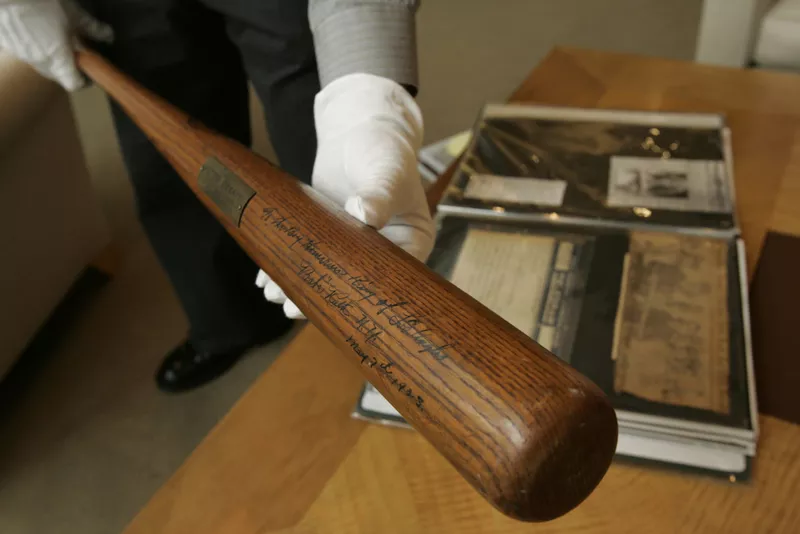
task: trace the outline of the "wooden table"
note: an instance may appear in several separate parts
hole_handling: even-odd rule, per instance
[[[769,417],[761,417],[762,432],[753,483],[737,485],[663,470],[614,465],[595,493],[575,511],[552,523],[534,525],[511,521],[486,504],[436,452],[414,432],[368,425],[349,418],[363,379],[312,326],[306,328],[218,425],[127,528],[126,533],[256,534],[281,533],[401,533],[634,532],[800,532],[800,427]],[[739,215],[748,250],[748,266],[751,276],[767,229],[800,235],[800,76],[722,69],[660,59],[557,48],[538,66],[513,96],[512,100],[587,107],[726,112],[732,130]]]

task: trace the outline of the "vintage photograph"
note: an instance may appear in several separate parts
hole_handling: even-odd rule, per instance
[[[727,212],[731,210],[731,204],[724,164],[720,161],[627,157],[611,157],[607,204],[613,207],[641,207],[670,210],[702,212]]]
[[[647,196],[666,198],[679,198],[684,199],[689,198],[688,177],[685,172],[663,171],[649,174],[638,168],[631,168],[614,184],[615,190],[640,197]]]

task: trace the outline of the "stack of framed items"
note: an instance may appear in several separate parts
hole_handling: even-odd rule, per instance
[[[723,117],[715,115],[589,110],[532,106],[488,106],[473,130],[472,140],[438,213],[439,235],[428,265],[597,383],[614,403],[621,427],[617,455],[706,471],[736,480],[748,479],[758,433],[743,247],[736,219],[729,136]],[[389,424],[404,424],[400,415],[371,386],[366,385],[353,415]]]
[[[466,147],[470,140],[471,135],[471,131],[464,131],[451,136],[426,146],[419,151],[418,158],[418,169],[423,182],[426,186],[431,185],[437,181],[440,175],[446,171],[455,159],[459,157]]]

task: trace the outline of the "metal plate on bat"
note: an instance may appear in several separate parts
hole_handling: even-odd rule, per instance
[[[240,223],[242,214],[249,200],[255,195],[255,191],[251,188],[235,174],[214,157],[209,157],[201,168],[198,178],[198,184],[200,188],[231,221],[238,227]]]

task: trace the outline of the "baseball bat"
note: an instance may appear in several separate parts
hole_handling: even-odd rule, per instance
[[[590,494],[606,473],[616,447],[617,425],[614,411],[602,392],[591,382],[507,322],[367,226],[346,214],[342,209],[242,145],[207,128],[125,76],[95,52],[81,50],[76,57],[80,68],[113,98],[139,126],[187,184],[257,264],[266,271],[302,311],[427,440],[494,506],[511,517],[531,521],[547,521],[570,511]]]

